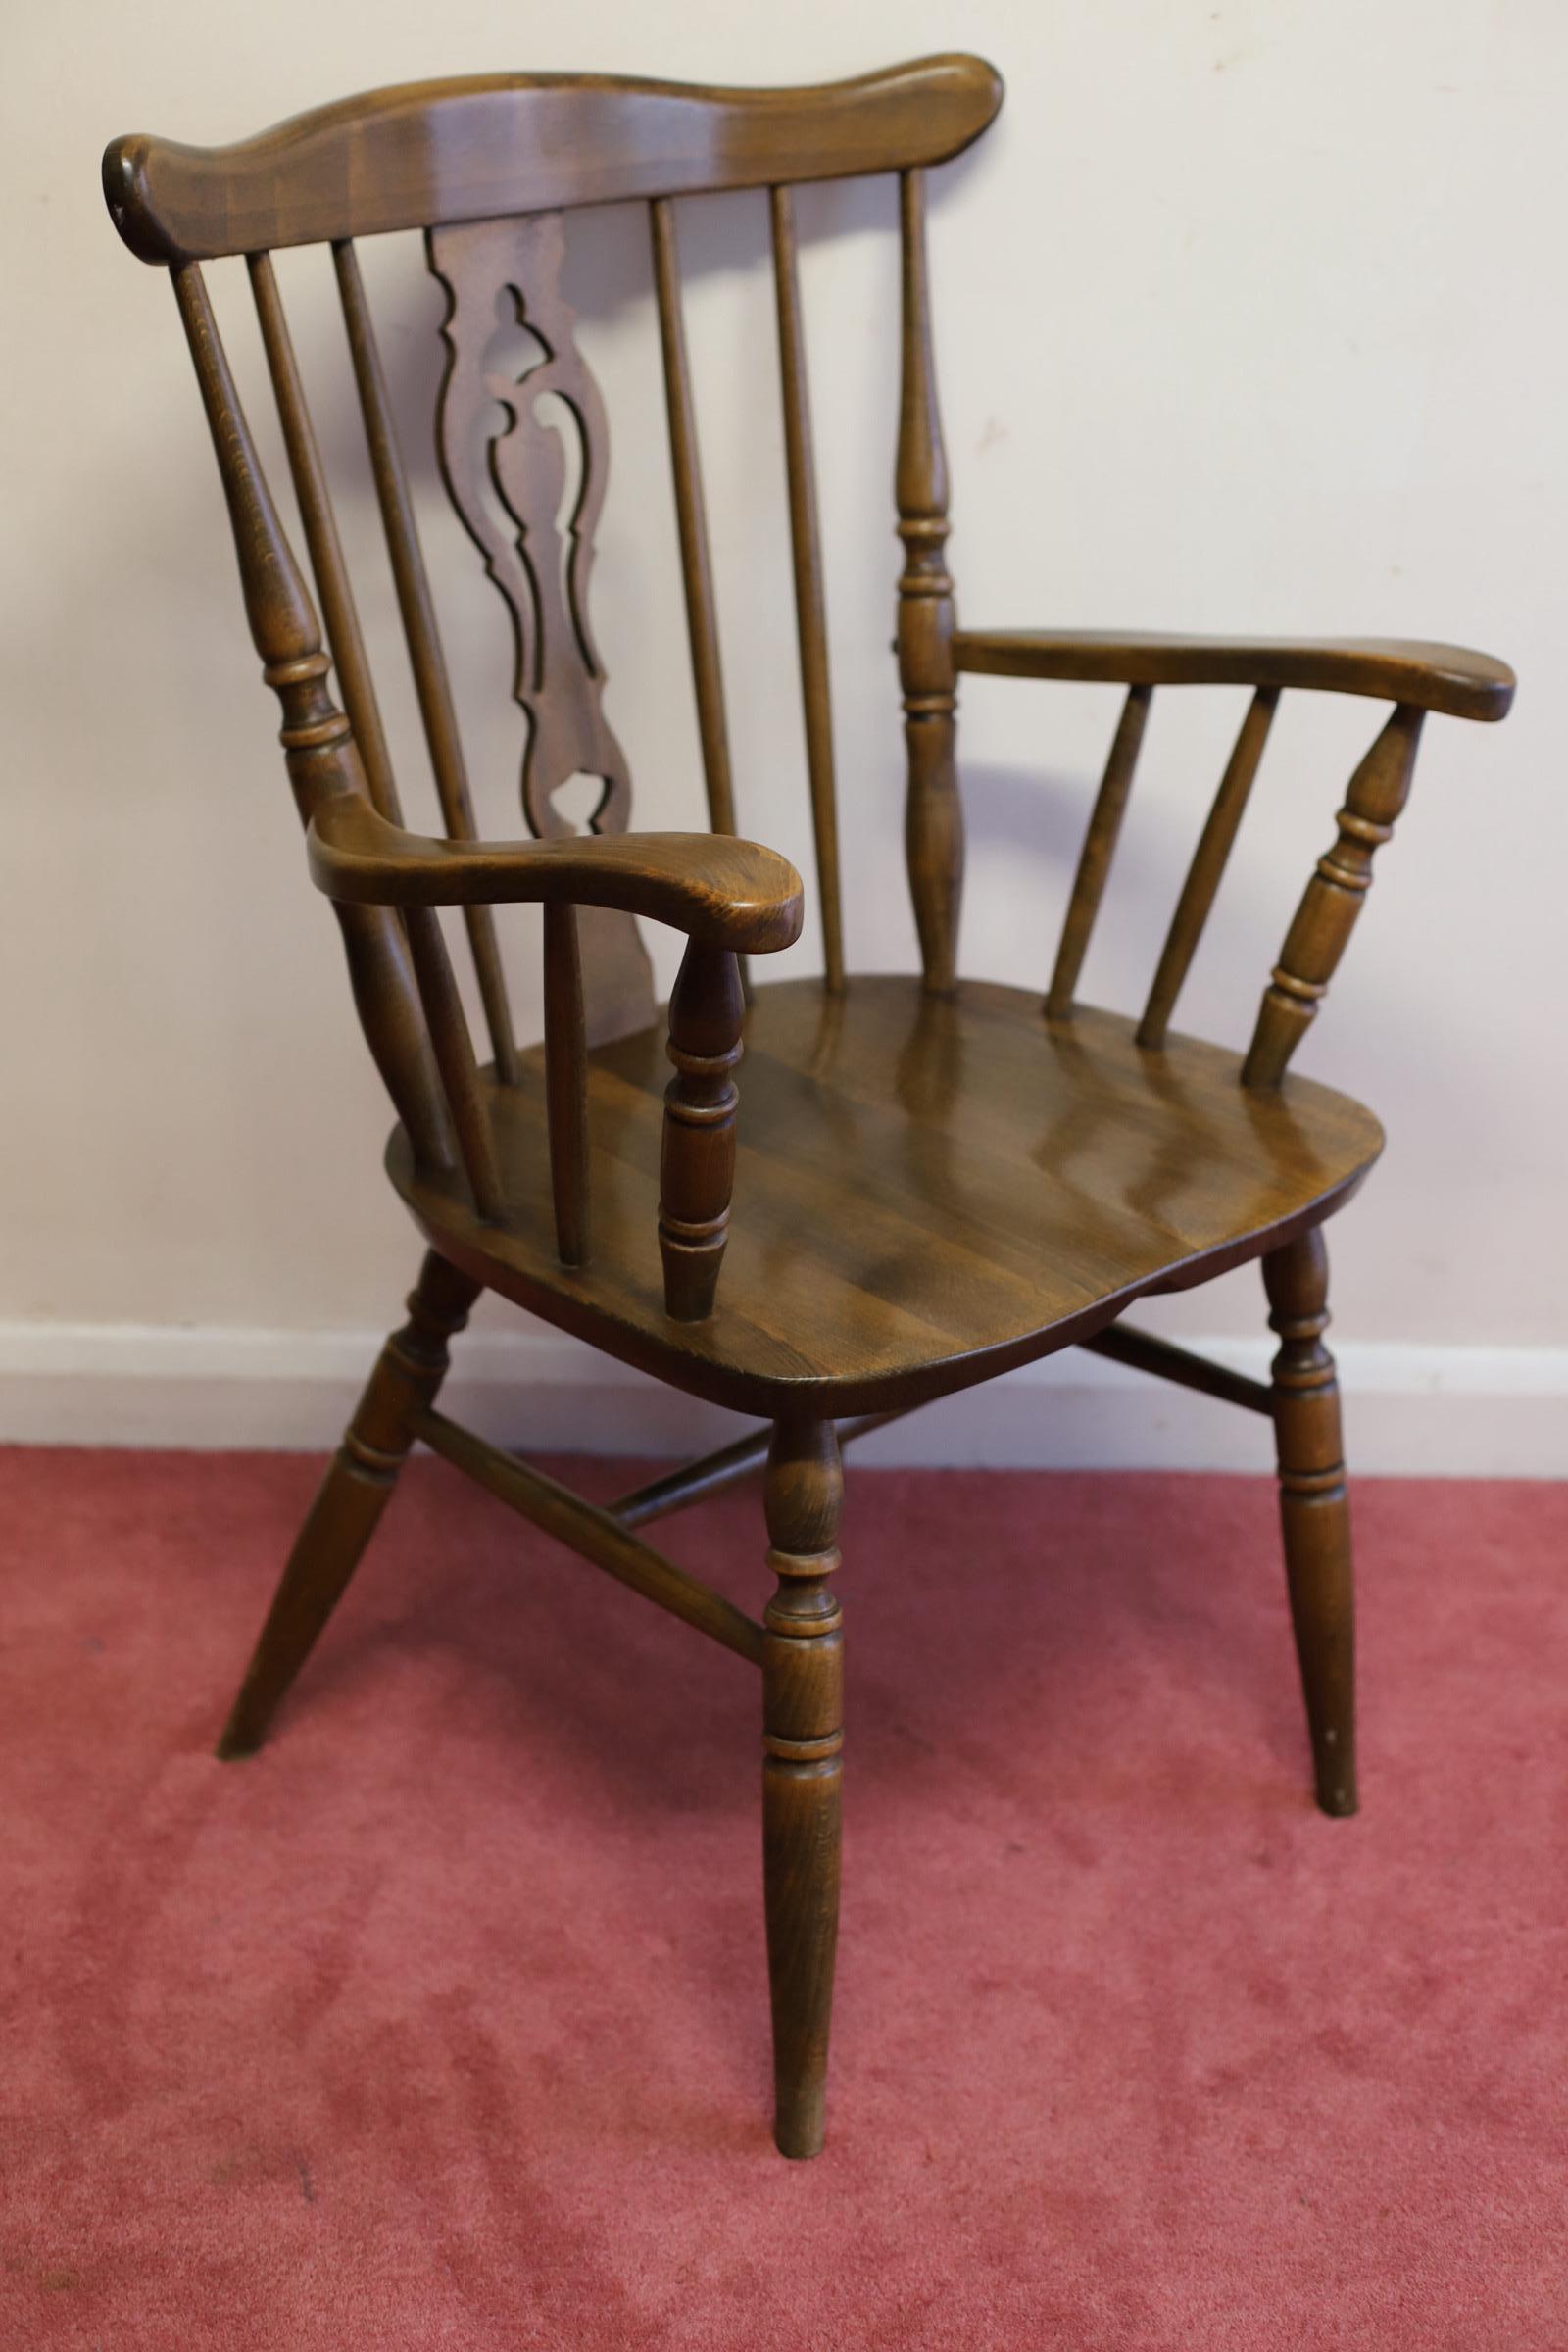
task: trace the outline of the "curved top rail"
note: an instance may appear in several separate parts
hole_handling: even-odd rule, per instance
[[[953,53],[835,83],[796,88],[727,88],[603,75],[501,74],[414,83],[371,92],[298,116],[249,140],[210,150],[133,133],[111,142],[102,163],[106,203],[122,239],[145,262],[172,265],[260,250],[574,206],[855,175],[940,163],[963,150],[991,123],[1003,100],[1002,78],[978,57]]]

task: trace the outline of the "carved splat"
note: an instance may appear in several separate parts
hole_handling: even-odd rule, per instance
[[[602,709],[604,674],[588,619],[588,585],[608,468],[608,428],[600,390],[575,344],[575,317],[560,290],[564,237],[561,214],[434,227],[426,237],[429,266],[449,295],[443,333],[449,356],[437,413],[437,455],[452,503],[508,608],[515,637],[513,695],[527,722],[521,771],[522,811],[534,834],[549,838],[576,830],[554,797],[579,774],[603,780],[603,795],[588,824],[594,833],[625,831],[631,804],[626,758]],[[586,907],[581,912],[588,1038],[595,1044],[651,1024],[654,1009],[651,966],[631,916]],[[526,329],[538,353],[517,371],[495,366],[500,346],[512,343],[518,327]],[[513,325],[497,314],[510,307]]]

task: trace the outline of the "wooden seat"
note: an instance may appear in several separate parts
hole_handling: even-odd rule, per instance
[[[520,1083],[491,1091],[507,1212],[498,1226],[480,1221],[462,1180],[422,1178],[401,1129],[389,1146],[389,1173],[431,1243],[488,1288],[694,1394],[770,1419],[794,1407],[836,1417],[912,1406],[1087,1336],[1143,1291],[1183,1287],[1271,1249],[1341,1203],[1379,1154],[1383,1136],[1374,1116],[1347,1098],[1304,1079],[1259,1097],[1239,1087],[1240,1057],[1191,1038],[1173,1038],[1158,1056],[1138,1049],[1132,1020],[1080,1006],[1070,1024],[1049,1023],[1037,995],[970,981],[934,1000],[914,977],[858,977],[838,996],[811,979],[760,987],[747,1022],[733,1227],[712,1315],[687,1325],[666,1316],[657,1229],[665,1060],[662,1024],[593,1052],[588,1088],[594,1255],[583,1268],[563,1268],[555,1249],[542,1048],[522,1054]]]
[[[800,2158],[821,2147],[838,1907],[844,1622],[836,1585],[844,1445],[883,1418],[1072,1343],[1229,1400],[1273,1423],[1288,1594],[1321,1808],[1356,1809],[1351,1560],[1322,1229],[1381,1148],[1372,1114],[1288,1067],[1325,997],[1410,786],[1425,717],[1500,718],[1513,686],[1501,662],[1447,645],[958,628],[926,255],[927,174],[985,132],[1003,89],[984,60],[951,55],[813,90],[746,91],[590,76],[503,74],[368,93],[219,150],[134,135],[108,149],[104,192],[126,245],[172,277],[227,504],[253,643],[282,710],[281,737],[312,876],[338,919],[359,1021],[399,1118],[388,1168],[430,1246],[403,1325],[389,1338],[293,1549],[219,1747],[229,1758],[255,1750],[355,1571],[413,1446],[423,1442],[573,1551],[760,1671],[764,1888],[779,2149]],[[902,391],[890,518],[903,551],[894,593],[907,784],[904,836],[920,975],[853,977],[838,846],[833,710],[794,185],[873,172],[896,175]],[[770,961],[801,936],[804,885],[786,858],[740,835],[680,272],[678,200],[748,189],[765,200],[783,412],[785,479],[822,973],[781,980]],[[568,220],[608,203],[644,207],[709,834],[633,831],[629,765],[608,715],[587,590],[608,476],[608,420],[562,287]],[[964,826],[956,748],[958,684],[970,674],[1124,687],[1052,968],[1025,992],[959,965]],[[599,1509],[436,1409],[452,1343],[488,1288],[690,1393],[762,1416],[768,1427]],[[432,426],[440,481],[507,611],[514,643],[495,690],[516,706],[524,840],[479,840],[414,490],[357,243],[415,230],[446,297],[446,367]],[[1176,1033],[1172,1020],[1260,772],[1279,697],[1299,688],[1386,703],[1259,999],[1244,1056]],[[1155,692],[1239,685],[1250,695],[1138,1015],[1090,1009],[1077,996]],[[271,252],[327,246],[441,824],[410,829]],[[1258,1257],[1278,1350],[1264,1384],[1126,1326],[1127,1303]],[[704,1586],[635,1531],[760,1468],[771,1591],[759,1616]],[[281,522],[220,335],[203,265],[244,258],[316,597]],[[499,927],[522,904],[543,907],[544,1039],[517,1041]],[[639,919],[671,925],[687,942],[666,1013],[658,1009]],[[487,1048],[476,1051],[440,908],[459,909]],[[568,786],[600,786],[586,833],[564,812]]]

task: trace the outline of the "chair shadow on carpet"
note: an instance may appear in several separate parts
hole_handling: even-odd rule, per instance
[[[1142,1473],[1117,1482],[1076,1473],[862,1471],[850,1482],[839,1588],[846,1606],[853,1802],[861,1817],[913,1801],[922,1778],[1037,1768],[1064,1807],[1107,1805],[1177,1775],[1194,1804],[1310,1810],[1309,1762],[1295,1675],[1271,1481]],[[745,1668],[478,1495],[442,1463],[414,1464],[352,1591],[291,1695],[273,1737],[401,1690],[400,1704],[452,1709],[492,1747],[495,1773],[532,1774],[543,1748],[598,1782],[608,1802],[651,1824],[669,1814],[726,1813],[754,1798],[759,1698]],[[758,1497],[746,1489],[700,1507],[662,1531],[669,1554],[754,1611],[767,1589]],[[596,1500],[626,1485],[627,1464],[593,1460],[559,1467]]]
[[[1219,1862],[1269,1864],[1279,1846],[1318,1828],[1279,1556],[1272,1479],[863,1470],[850,1481],[841,1576],[848,1640],[846,1846],[850,1858],[842,2028],[852,2043],[888,1959],[919,1925],[937,1971],[991,1982],[969,1935],[967,1906],[1001,1905],[1000,1949],[1031,1941],[1028,1921],[1114,1881],[1150,1843],[1179,1875]],[[758,1871],[759,1693],[749,1670],[479,1496],[445,1464],[414,1464],[350,1594],[279,1719],[274,1741],[310,1743],[312,1803],[393,1720],[439,1776],[443,1743],[462,1726],[457,1774],[480,1766],[487,1792],[569,1872],[572,1857],[614,1840],[661,1861],[624,1932],[670,1938],[664,1996],[707,2053],[681,2124],[693,2144],[752,2145],[753,2111],[765,2104]],[[754,1609],[768,1586],[757,1494],[741,1489],[662,1529],[669,1554]],[[624,1463],[577,1462],[551,1466],[595,1498],[607,1498],[637,1474]],[[697,1934],[680,1931],[689,1884],[707,1881],[715,1840],[726,1856]],[[666,2141],[669,2117],[650,2093],[647,2144]],[[649,2077],[668,2082],[668,2059],[649,2049]]]

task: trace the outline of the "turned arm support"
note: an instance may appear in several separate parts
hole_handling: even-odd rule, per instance
[[[1130,686],[1233,684],[1278,690],[1297,688],[1361,695],[1464,718],[1494,721],[1505,715],[1513,698],[1515,675],[1505,664],[1484,654],[1444,644],[1387,639],[1251,639],[1104,632],[970,631],[957,631],[952,644],[958,671],[1029,678],[1120,683]]]

